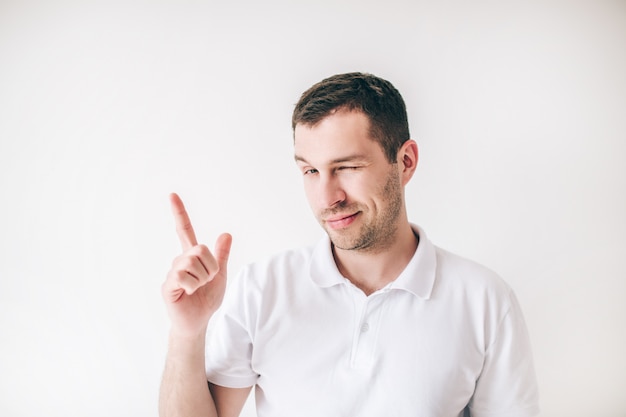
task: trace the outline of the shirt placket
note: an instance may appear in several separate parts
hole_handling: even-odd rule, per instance
[[[359,307],[357,303],[355,326],[352,351],[351,356],[351,367],[354,369],[366,369],[372,366],[376,351],[378,332],[381,317],[382,305],[385,298],[386,291],[382,290],[362,299]]]

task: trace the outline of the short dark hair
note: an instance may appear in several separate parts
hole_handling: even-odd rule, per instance
[[[297,124],[312,126],[318,123],[334,111],[342,109],[361,112],[367,116],[370,122],[370,133],[373,139],[379,143],[390,163],[395,163],[398,151],[404,142],[410,138],[406,108],[404,101],[398,90],[388,81],[367,73],[354,72],[334,75],[317,83],[303,93],[294,110],[292,117],[292,127],[294,131]]]

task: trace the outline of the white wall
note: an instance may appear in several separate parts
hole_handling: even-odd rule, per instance
[[[23,2],[3,0],[0,9],[0,416],[155,416],[168,324],[160,297],[160,285],[178,248],[167,201],[169,191],[178,191],[186,201],[200,238],[211,244],[221,230],[234,233],[231,270],[285,248],[312,243],[322,234],[309,212],[292,159],[290,113],[301,92],[326,75],[355,70],[372,72],[391,80],[406,97],[413,136],[420,144],[421,164],[408,190],[411,219],[424,227],[434,243],[493,267],[514,287],[520,299],[531,331],[542,397],[542,416],[624,416],[626,412],[626,121],[626,4],[622,1],[438,2],[392,1],[230,2],[190,1],[72,2]]]

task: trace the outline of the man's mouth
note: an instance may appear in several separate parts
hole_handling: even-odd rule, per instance
[[[333,216],[326,219],[324,221],[330,228],[334,230],[344,228],[350,225],[356,218],[360,212],[355,212],[357,213],[346,215],[347,214],[337,215]]]

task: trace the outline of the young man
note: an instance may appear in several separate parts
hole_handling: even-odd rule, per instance
[[[251,388],[255,385],[258,416],[360,416],[481,417],[532,416],[538,412],[537,390],[528,336],[518,303],[511,289],[492,271],[434,246],[420,227],[409,223],[405,205],[404,187],[414,174],[418,159],[417,144],[410,138],[404,101],[391,83],[366,73],[339,74],[322,81],[303,94],[293,114],[295,159],[302,175],[309,204],[328,236],[314,247],[286,252],[260,263],[247,266],[233,283],[213,335],[205,347],[205,334],[209,320],[223,301],[231,239],[227,233],[219,237],[213,252],[203,245],[198,245],[188,216],[178,195],[170,198],[184,252],[174,262],[162,289],[172,323],[168,355],[160,396],[161,416],[238,416]]]

